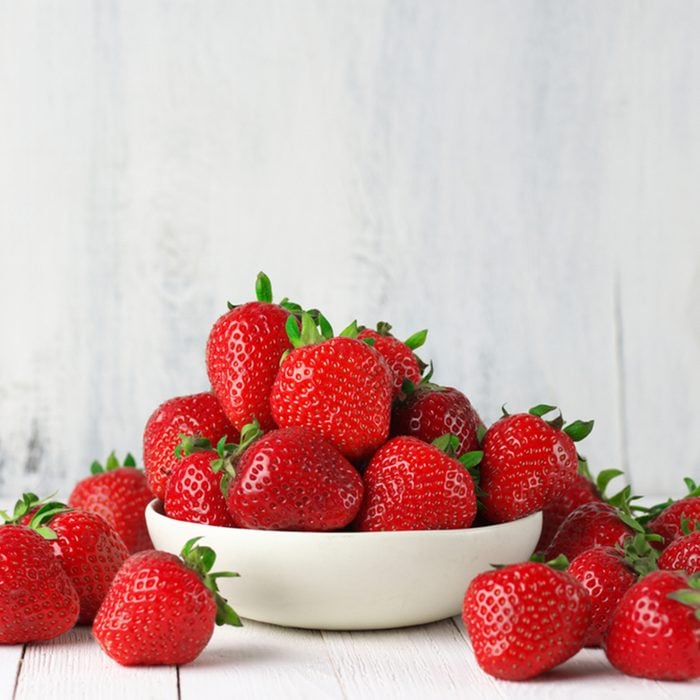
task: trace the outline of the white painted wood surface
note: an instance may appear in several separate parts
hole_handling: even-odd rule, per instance
[[[463,1],[256,2],[0,0],[0,299],[3,327],[0,349],[0,495],[13,498],[21,489],[67,493],[92,460],[112,450],[140,452],[141,429],[150,411],[165,398],[206,388],[203,355],[207,332],[226,302],[249,299],[257,270],[270,273],[277,293],[323,307],[339,328],[355,317],[367,324],[386,317],[403,337],[426,325],[431,331],[425,355],[436,362],[436,380],[462,388],[489,421],[504,401],[514,410],[544,400],[561,404],[567,417],[597,418],[598,426],[584,448],[596,469],[624,465],[636,490],[680,494],[682,475],[700,476],[700,211],[696,187],[700,179],[700,4],[691,0],[627,2]]]
[[[601,649],[586,649],[550,673],[522,684],[498,681],[483,673],[477,666],[460,621],[456,619],[404,630],[347,633],[303,631],[247,622],[242,629],[217,629],[208,647],[196,661],[185,667],[123,668],[106,657],[92,639],[88,628],[78,628],[50,643],[27,646],[20,672],[16,670],[22,647],[0,647],[0,698],[9,700],[32,699],[49,695],[57,700],[69,700],[86,698],[182,700],[201,698],[204,691],[208,696],[241,697],[264,700],[281,696],[292,699],[443,698],[525,699],[560,698],[673,698],[677,700],[696,698],[700,687],[700,680],[687,683],[659,682],[623,676],[608,664]]]

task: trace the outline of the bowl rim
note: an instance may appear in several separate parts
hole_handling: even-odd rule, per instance
[[[163,509],[163,502],[155,497],[146,507],[146,513],[150,512],[161,520],[184,526],[194,526],[222,533],[234,533],[243,537],[252,536],[276,538],[287,537],[294,537],[325,538],[342,536],[351,538],[376,537],[381,536],[398,538],[411,536],[416,537],[462,537],[481,532],[503,531],[516,528],[539,519],[541,528],[542,511],[538,511],[514,520],[500,523],[467,528],[453,529],[364,531],[361,532],[348,530],[320,531],[282,530],[272,530],[229,527],[176,519],[166,515]]]

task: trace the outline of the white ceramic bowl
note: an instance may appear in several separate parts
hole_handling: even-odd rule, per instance
[[[423,624],[459,614],[467,585],[476,574],[489,569],[491,564],[506,564],[526,560],[534,550],[541,531],[541,512],[509,523],[469,529],[424,531],[319,533],[236,529],[178,521],[164,515],[159,500],[147,506],[146,515],[149,533],[156,548],[178,554],[188,539],[198,536],[218,553],[215,570],[238,571],[240,578],[219,578],[220,590],[241,617],[279,625],[315,629],[349,630],[389,628]]]

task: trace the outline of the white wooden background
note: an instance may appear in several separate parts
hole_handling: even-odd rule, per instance
[[[355,317],[365,323],[389,319],[402,337],[426,325],[431,331],[424,355],[436,361],[436,380],[465,390],[488,421],[505,401],[514,410],[542,401],[561,403],[568,417],[596,418],[599,424],[584,448],[596,469],[623,465],[638,491],[679,494],[683,474],[700,475],[700,3],[691,0],[621,1],[292,1],[0,0],[0,497],[10,501],[22,488],[66,493],[92,460],[113,449],[138,452],[146,416],[165,398],[207,388],[203,357],[208,329],[229,301],[247,300],[258,269],[269,272],[277,294],[322,307],[339,328]]]

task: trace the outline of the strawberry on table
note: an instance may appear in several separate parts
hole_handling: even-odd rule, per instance
[[[465,464],[433,444],[428,444],[411,436],[399,436],[390,440],[374,454],[364,473],[365,497],[355,523],[356,530],[412,530],[469,528],[474,521],[477,507],[474,482]],[[454,449],[458,443],[457,437],[452,437]]]
[[[484,514],[490,522],[502,522],[514,520],[542,509],[560,496],[573,482],[577,473],[578,457],[574,443],[586,437],[593,428],[593,421],[577,421],[565,427],[561,415],[550,421],[545,421],[542,416],[557,409],[553,406],[538,405],[526,413],[505,415],[487,430],[482,443],[483,457],[480,468],[480,485],[484,492],[483,500]]]
[[[647,575],[627,590],[614,612],[604,640],[605,653],[612,665],[625,674],[660,680],[688,680],[700,677],[700,574],[689,578],[681,573],[673,571],[656,571]]]
[[[104,466],[95,460],[91,467],[92,475],[79,482],[74,488],[68,500],[70,506],[93,512],[105,519],[120,536],[130,553],[153,548],[147,528],[145,518],[145,508],[153,498],[143,471],[137,468],[133,456],[129,453],[121,464],[112,451]]]
[[[501,679],[515,681],[532,678],[566,661],[581,649],[591,620],[591,603],[588,593],[578,581],[564,571],[558,571],[546,564],[532,561],[508,566],[476,576],[467,589],[463,605],[462,617],[470,637],[478,664],[486,673]]]
[[[237,576],[230,572],[211,573],[216,557],[211,548],[195,545],[199,537],[186,542],[180,557],[165,552],[152,550],[140,552],[131,556],[120,569],[95,619],[93,633],[103,650],[121,665],[168,665],[189,663],[199,655],[211,637],[215,624],[241,625],[239,618],[218,591],[216,580],[223,576]]]
[[[672,541],[660,554],[658,560],[658,568],[666,570],[674,570],[683,571],[688,575],[700,573],[700,530],[695,530]]]
[[[659,547],[663,548],[676,539],[686,534],[688,530],[700,529],[700,487],[692,479],[686,478],[685,482],[688,487],[688,494],[683,498],[675,501],[671,500],[653,507],[649,511],[645,516],[639,518],[641,522],[646,523],[647,528],[652,532],[661,536],[663,540]]]
[[[326,337],[333,332],[328,327],[322,336],[310,315],[303,312],[301,331],[292,317],[287,324],[287,331],[294,348],[282,362],[273,386],[270,401],[273,417],[279,428],[306,426],[320,434],[349,459],[359,461],[368,457],[385,442],[388,436],[392,395],[392,375],[384,359],[373,347],[355,337],[357,330],[356,323],[350,326],[337,337]]]
[[[228,480],[226,501],[236,527],[263,529],[324,531],[341,529],[350,523],[356,515],[363,497],[363,481],[353,466],[335,447],[309,428],[296,427],[273,430],[261,437],[256,436],[256,425],[251,425],[243,429],[240,453],[232,455],[224,467]]]
[[[180,434],[193,435],[207,439],[214,445],[224,436],[231,441],[238,440],[238,431],[231,425],[215,395],[209,391],[196,394],[177,397],[167,400],[158,407],[149,418],[144,429],[143,444],[143,460],[148,484],[155,497],[163,500],[169,475],[178,462],[174,451],[180,442]]]
[[[26,642],[52,639],[72,628],[78,618],[80,606],[78,594],[58,558],[54,555],[51,543],[35,531],[23,525],[13,524],[0,525],[0,644],[21,644]]]
[[[272,291],[269,278],[261,272],[256,281],[256,292],[257,300],[236,306],[229,305],[229,310],[216,321],[209,334],[206,349],[206,365],[211,385],[231,423],[239,430],[252,421],[256,419],[264,430],[275,427],[270,410],[269,401],[270,392],[278,370],[281,356],[292,347],[285,326],[290,316],[288,308],[272,303]]]
[[[424,382],[413,386],[404,385],[404,396],[392,407],[391,436],[410,435],[429,443],[446,434],[455,435],[460,443],[456,451],[456,457],[479,449],[479,430],[483,423],[467,397],[457,389]]]

